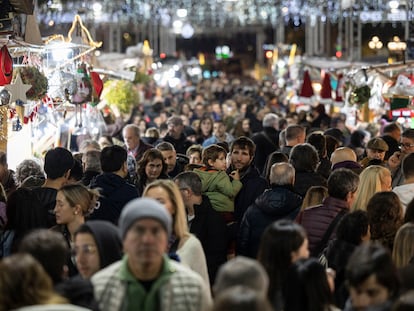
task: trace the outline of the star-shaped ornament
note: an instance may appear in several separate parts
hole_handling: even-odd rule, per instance
[[[17,73],[14,83],[6,86],[5,87],[11,94],[11,102],[15,102],[18,100],[22,101],[22,102],[26,103],[27,100],[26,93],[29,89],[31,89],[32,85],[28,84],[24,84],[21,78],[20,73]]]

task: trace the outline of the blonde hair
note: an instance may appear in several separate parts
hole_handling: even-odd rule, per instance
[[[400,227],[400,228],[397,232],[394,240],[394,244],[392,252],[392,257],[395,264],[397,268],[402,268],[409,264],[411,259],[414,257],[414,223],[407,223]]]
[[[171,180],[163,179],[159,179],[161,180],[156,180],[146,186],[143,193],[143,197],[145,197],[150,189],[157,187],[160,187],[166,191],[175,209],[175,213],[173,216],[173,232],[176,237],[180,239],[180,246],[190,236],[187,223],[185,207],[180,191],[177,185]]]
[[[384,181],[386,176],[391,176],[389,169],[379,165],[371,165],[363,170],[359,176],[360,178],[359,186],[357,191],[355,200],[352,206],[352,210],[367,210],[367,205],[369,201],[375,193],[382,191],[382,184]]]
[[[100,195],[98,189],[90,189],[83,185],[78,183],[68,184],[63,186],[59,190],[63,195],[71,207],[75,207],[76,205],[80,205],[82,214],[83,216],[87,216],[91,214],[94,210],[97,204],[97,201]]]
[[[309,207],[318,205],[322,203],[323,199],[325,199],[328,195],[328,190],[326,187],[322,186],[311,186],[307,191],[303,200],[301,210],[303,210]]]

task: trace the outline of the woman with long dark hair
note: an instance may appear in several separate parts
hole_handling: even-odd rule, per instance
[[[157,149],[153,148],[144,152],[144,153],[137,165],[137,177],[136,188],[141,196],[146,186],[150,183],[158,179],[168,179],[167,170],[167,165],[164,160],[162,153]]]
[[[309,257],[308,242],[307,236],[304,227],[289,220],[280,220],[271,224],[265,231],[261,239],[258,256],[258,260],[264,267],[269,277],[269,283],[268,296],[269,300],[272,304],[275,311],[283,310],[284,304],[282,294],[282,289],[286,281],[288,270],[294,262],[300,259]]]

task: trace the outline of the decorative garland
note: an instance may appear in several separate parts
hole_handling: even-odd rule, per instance
[[[106,101],[108,105],[113,105],[117,106],[122,113],[129,113],[133,106],[139,105],[139,95],[134,84],[132,82],[124,80],[109,80],[105,82],[104,87],[102,94],[102,98]]]
[[[48,81],[45,75],[41,72],[40,72],[38,68],[31,66],[24,67],[17,69],[20,73],[23,83],[26,84],[33,85],[26,93],[27,99],[32,100],[38,100],[42,99],[47,92],[48,88]]]
[[[353,105],[354,104],[362,105],[368,102],[371,96],[371,90],[369,86],[368,85],[364,85],[364,86],[357,87],[354,89],[353,89],[350,97],[350,101]]]

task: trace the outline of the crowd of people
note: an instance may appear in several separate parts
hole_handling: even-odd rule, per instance
[[[412,310],[414,302],[414,129],[406,129],[391,120],[383,120],[378,125],[347,127],[345,114],[327,114],[323,104],[311,106],[309,111],[294,112],[271,88],[246,81],[217,80],[202,83],[191,93],[166,94],[160,98],[151,87],[146,88],[145,101],[125,118],[114,106],[111,115],[106,116],[108,132],[94,140],[90,137],[79,137],[72,151],[58,146],[48,150],[42,159],[25,159],[13,170],[8,168],[6,152],[0,152],[0,310],[173,310],[215,311],[234,310],[312,311],[359,310]]]

